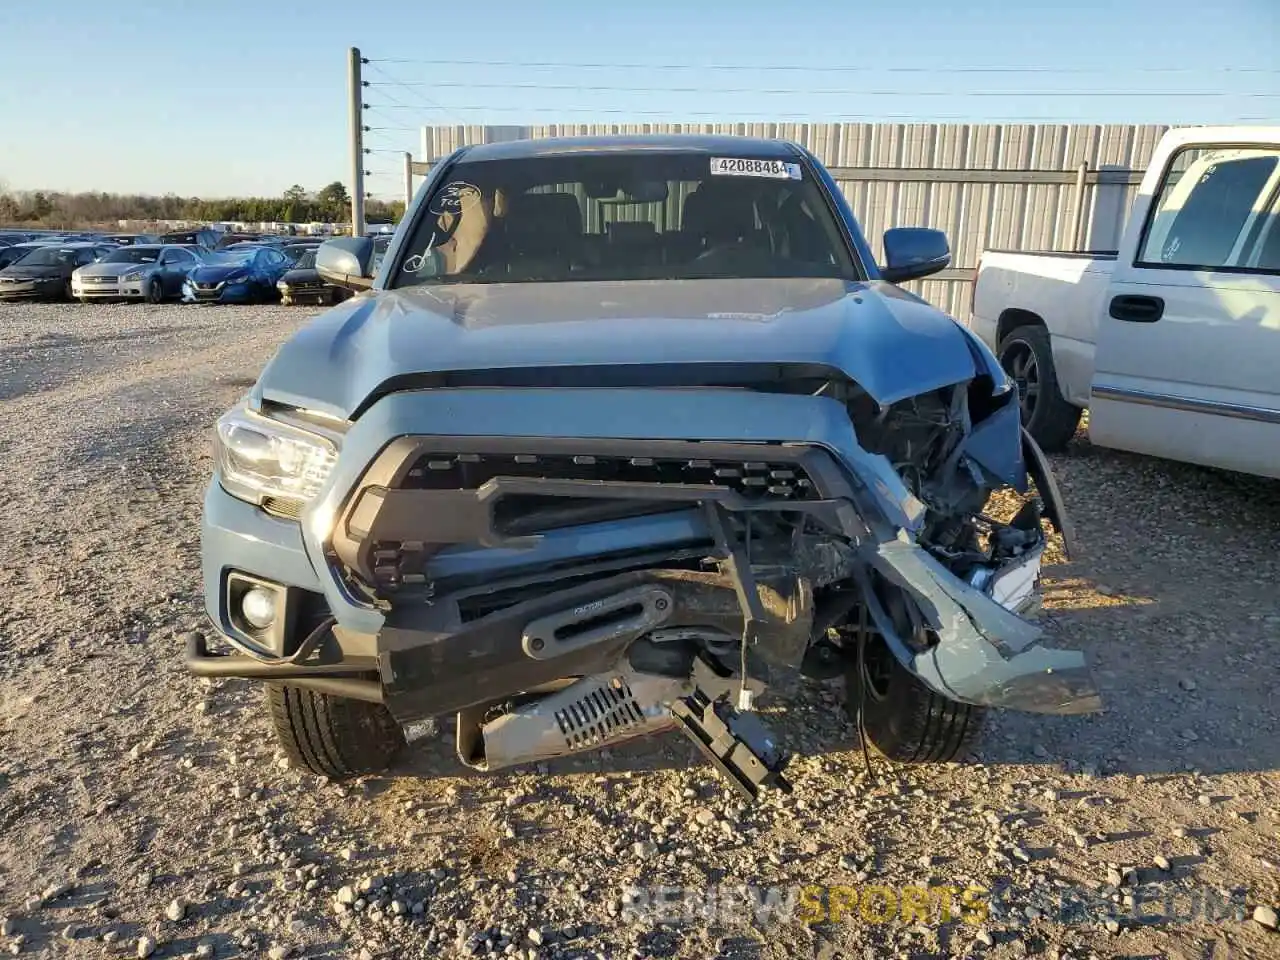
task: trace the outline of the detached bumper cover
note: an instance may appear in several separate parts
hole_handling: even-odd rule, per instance
[[[1043,646],[1043,630],[1006,609],[989,596],[960,581],[917,544],[895,541],[878,545],[872,557],[872,566],[889,580],[908,591],[918,604],[928,624],[937,633],[938,643],[920,654],[911,650],[865,580],[864,590],[874,621],[897,658],[933,690],[952,700],[1039,713],[1074,714],[1097,712],[1103,707],[1082,653]]]

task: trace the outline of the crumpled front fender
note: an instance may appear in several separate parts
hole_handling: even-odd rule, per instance
[[[1077,714],[1101,711],[1102,703],[1082,652],[1044,646],[1041,628],[1006,609],[990,597],[959,579],[917,544],[901,539],[878,544],[866,556],[871,567],[914,599],[928,626],[936,633],[937,642],[923,652],[914,651],[903,638],[864,573],[863,591],[874,623],[899,661],[934,691],[950,699],[973,704],[1051,714]]]

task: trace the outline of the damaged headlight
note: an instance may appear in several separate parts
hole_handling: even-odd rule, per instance
[[[998,567],[982,566],[975,569],[968,577],[969,584],[982,592],[1010,611],[1021,615],[1037,604],[1036,587],[1040,577],[1043,549],[1040,545]]]
[[[234,496],[257,504],[270,496],[307,502],[318,494],[336,462],[338,449],[327,439],[299,428],[253,414],[242,408],[235,408],[219,419],[216,428],[216,455],[221,485]]]

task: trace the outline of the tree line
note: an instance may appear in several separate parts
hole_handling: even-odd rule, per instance
[[[52,191],[0,192],[0,225],[53,228],[114,227],[119,219],[146,221],[168,220],[272,222],[345,222],[350,220],[350,196],[343,183],[335,181],[312,193],[300,185],[291,186],[281,197],[254,197],[207,199],[169,194],[162,196],[97,192],[68,193]],[[404,203],[367,199],[365,211],[366,220],[396,222],[403,213]]]

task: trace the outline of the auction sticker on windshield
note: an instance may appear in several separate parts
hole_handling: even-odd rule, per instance
[[[764,159],[712,157],[710,161],[710,173],[714,175],[749,176],[798,180],[802,179],[801,165],[797,163]]]

